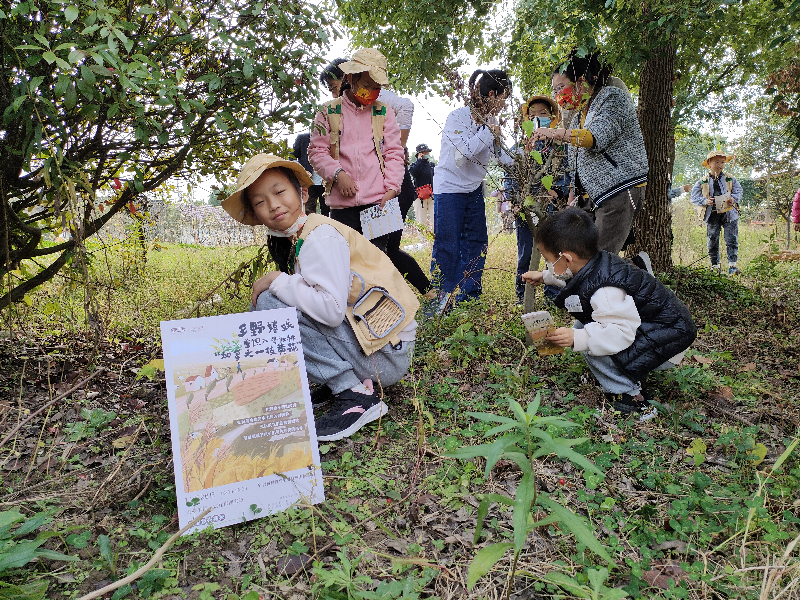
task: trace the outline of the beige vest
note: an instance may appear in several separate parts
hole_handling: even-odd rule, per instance
[[[350,270],[353,276],[346,314],[348,320],[364,352],[368,356],[391,342],[394,346],[400,342],[398,335],[415,317],[419,304],[415,293],[387,256],[362,235],[348,226],[321,215],[311,213],[303,227],[299,240],[304,240],[317,227],[324,224],[332,225],[348,242],[350,253]],[[295,252],[298,256],[303,243],[298,241]]]
[[[710,177],[708,173],[702,181],[701,188],[701,195],[705,198],[710,198]],[[729,176],[725,176],[725,181],[727,189],[728,194],[730,194],[732,190],[732,181]]]

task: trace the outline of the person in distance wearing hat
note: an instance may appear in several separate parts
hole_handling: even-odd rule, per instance
[[[434,216],[433,212],[434,204],[433,191],[432,187],[435,168],[429,157],[432,149],[424,143],[415,146],[416,161],[410,166],[410,171],[416,190],[416,199],[414,203],[414,210],[416,221],[434,231]]]
[[[268,229],[270,254],[280,270],[269,272],[255,282],[251,298],[251,311],[290,307],[297,308],[303,354],[309,381],[327,386],[333,395],[332,407],[316,421],[317,438],[322,441],[333,441],[352,435],[362,427],[386,414],[389,409],[372,385],[373,380],[384,388],[399,381],[408,370],[417,327],[415,316],[419,303],[414,292],[386,255],[353,229],[320,214],[305,215],[303,208],[311,178],[299,163],[268,154],[258,154],[249,160],[240,172],[235,193],[222,202],[222,207],[232,218],[246,225],[264,226]]]
[[[723,172],[724,165],[732,158],[723,152],[715,150],[710,152],[701,164],[710,171],[704,178],[694,184],[691,190],[691,200],[694,205],[705,206],[704,219],[707,225],[707,246],[709,259],[713,270],[720,271],[719,241],[721,229],[724,229],[724,238],[727,250],[728,266],[728,274],[733,275],[741,273],[737,266],[738,244],[738,223],[739,217],[738,204],[742,197],[744,191],[736,178]],[[725,198],[721,203],[716,202],[716,198]]]

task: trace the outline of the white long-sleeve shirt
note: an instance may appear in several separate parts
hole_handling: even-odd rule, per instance
[[[496,152],[494,144],[494,138],[490,129],[484,125],[480,125],[473,120],[469,106],[465,106],[453,111],[448,115],[443,131],[439,161],[435,169],[433,188],[434,194],[445,193],[468,193],[478,188],[485,177],[492,156],[507,166],[513,164],[513,159],[504,152]]]
[[[399,96],[395,93],[387,89],[382,88],[377,100],[387,105],[394,111],[397,124],[400,130],[407,130],[411,129],[414,110],[414,104],[410,99]]]
[[[281,273],[271,284],[268,291],[287,305],[295,307],[311,319],[331,327],[338,327],[346,318],[347,299],[350,292],[353,275],[350,270],[350,250],[346,239],[331,225],[323,224],[314,229],[303,242],[296,260],[294,274]],[[412,321],[397,335],[401,341],[414,341],[417,325],[416,321]]]
[[[608,356],[613,355],[631,346],[635,338],[637,329],[641,324],[641,319],[633,299],[623,289],[609,286],[598,289],[590,298],[593,322],[587,323],[580,329],[574,329],[574,339],[573,350],[578,351],[586,351],[593,356]],[[685,352],[681,353],[669,359],[670,363],[679,364]]]

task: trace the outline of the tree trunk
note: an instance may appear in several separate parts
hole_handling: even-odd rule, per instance
[[[635,221],[635,244],[628,251],[629,255],[634,255],[643,250],[649,254],[655,271],[662,272],[672,269],[672,239],[671,216],[667,194],[675,151],[671,115],[673,100],[673,84],[675,61],[675,49],[669,44],[655,50],[652,56],[646,61],[640,77],[640,92],[637,113],[642,131],[649,165],[649,172],[644,203]]]

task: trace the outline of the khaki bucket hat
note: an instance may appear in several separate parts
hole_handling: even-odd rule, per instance
[[[726,153],[721,151],[714,150],[709,152],[705,160],[701,163],[704,168],[709,168],[708,162],[713,158],[719,156],[724,157],[726,162],[732,159],[732,155],[727,155]]]
[[[547,96],[538,95],[530,98],[523,106],[523,113],[527,118],[530,107],[533,103],[539,102],[543,102],[549,105],[551,110],[551,114],[558,115],[559,109],[558,105],[555,100]]]
[[[364,48],[357,51],[353,56],[351,60],[340,64],[339,67],[344,73],[349,74],[368,72],[372,79],[377,83],[381,85],[389,85],[388,73],[388,66],[387,61],[383,54],[373,48]]]
[[[242,168],[238,177],[236,191],[221,203],[222,208],[235,220],[246,225],[261,225],[261,222],[245,210],[245,206],[242,196],[242,191],[258,179],[261,174],[268,169],[280,167],[290,168],[296,175],[301,187],[307,188],[313,185],[312,179],[300,163],[269,154],[262,153],[250,158]]]

